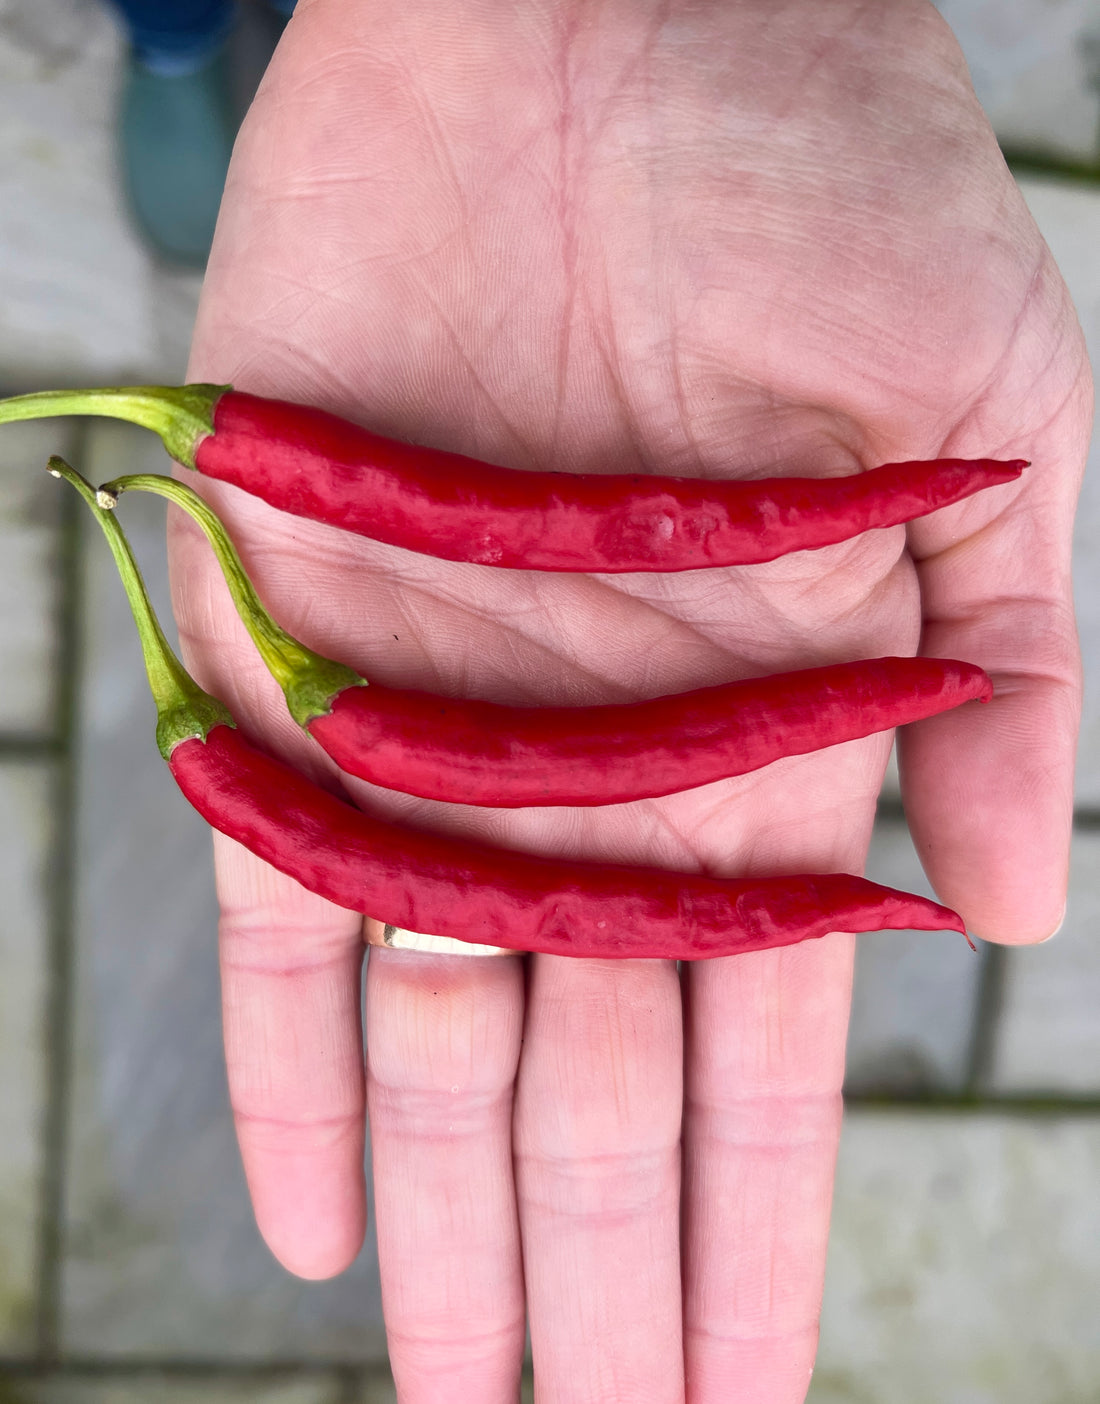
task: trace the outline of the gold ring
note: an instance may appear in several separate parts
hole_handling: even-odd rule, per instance
[[[366,918],[366,940],[369,945],[404,950],[413,950],[427,953],[472,956],[520,956],[524,952],[498,946],[470,942],[403,929],[371,918]]]

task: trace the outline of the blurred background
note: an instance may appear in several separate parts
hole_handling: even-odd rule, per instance
[[[214,902],[208,833],[176,793],[151,741],[152,715],[133,631],[111,562],[76,499],[41,471],[50,452],[66,454],[93,480],[168,465],[154,436],[105,421],[8,426],[0,435],[0,1190],[0,1404],[344,1403],[392,1400],[372,1240],[341,1279],[312,1285],[290,1277],[271,1259],[252,1222],[227,1105],[220,1036]],[[1100,680],[1100,487],[1095,450],[1077,528],[1077,598],[1088,685],[1078,776],[1074,872],[1066,925],[1054,941],[1032,950],[970,952],[955,936],[886,934],[861,937],[833,1235],[813,1404],[1096,1404],[1100,1396]],[[180,381],[202,274],[130,213],[143,152],[119,147],[120,112],[147,133],[127,42],[114,13],[95,0],[0,0],[0,394],[71,384]],[[1094,0],[942,0],[1007,158],[1071,288],[1095,358],[1100,354],[1100,13]],[[277,38],[282,20],[254,0],[229,39],[228,104],[239,114]],[[869,877],[926,892],[890,779],[881,804]],[[161,503],[136,494],[126,517],[161,612],[168,615]]]

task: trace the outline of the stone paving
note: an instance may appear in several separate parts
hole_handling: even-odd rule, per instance
[[[0,882],[6,898],[0,913],[0,1400],[48,1404],[376,1404],[396,1398],[387,1372],[373,1240],[340,1280],[312,1285],[287,1276],[271,1261],[252,1224],[225,1101],[208,834],[175,792],[153,748],[132,743],[152,723],[132,630],[110,563],[69,495],[39,470],[49,452],[66,452],[94,478],[166,462],[149,435],[107,424],[19,426],[0,433]],[[1088,689],[1078,775],[1078,823],[1068,915],[1059,937],[1038,948],[973,955],[953,937],[883,933],[861,938],[849,1052],[847,1104],[814,1404],[1063,1404],[1100,1398],[1100,960],[1100,514],[1100,456],[1095,447],[1076,535],[1076,585]],[[0,0],[0,393],[66,382],[181,377],[198,279],[157,266],[127,228],[113,172],[111,121],[121,49],[110,19],[91,0]],[[1026,197],[1072,288],[1094,357],[1100,363],[1100,20],[1092,0],[942,0]],[[928,891],[888,785],[868,871],[881,880]],[[163,507],[146,497],[127,503],[127,523],[164,610]]]
[[[1100,1382],[1097,1249],[1100,1244],[1100,1117],[1054,1111],[1004,1114],[991,1107],[983,1110],[870,1110],[850,1115],[842,1141],[818,1366],[810,1396],[812,1404],[891,1404],[941,1400],[956,1404],[1003,1404],[1024,1400],[1056,1404],[1095,1400]]]

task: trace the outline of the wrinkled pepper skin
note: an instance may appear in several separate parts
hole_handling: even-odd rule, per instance
[[[92,485],[60,458],[53,457],[48,470],[76,488],[104,530],[132,608],[157,714],[157,742],[183,795],[210,824],[309,890],[345,908],[393,926],[486,945],[575,956],[695,959],[763,950],[843,931],[890,929],[966,929],[959,915],[940,904],[844,874],[800,875],[734,879],[530,855],[376,820],[252,745],[239,731],[224,704],[198,686],[171,649],[156,616],[128,541],[112,511],[101,506]]]
[[[224,724],[175,745],[168,762],[182,793],[209,823],[321,897],[394,926],[517,950],[581,957],[699,959],[757,951],[822,937],[830,932],[893,929],[965,929],[960,916],[937,903],[844,874],[727,879],[636,867],[545,858],[393,825],[364,814],[250,744],[237,730]]]
[[[213,405],[213,433],[197,440],[192,463],[205,476],[232,483],[284,511],[431,556],[504,568],[601,573],[677,571],[768,562],[788,553],[843,542],[869,529],[895,526],[1017,477],[1027,463],[948,459],[891,464],[844,477],[737,480],[523,471],[494,466],[457,454],[386,439],[324,411],[226,389]]]
[[[634,703],[570,708],[515,707],[371,685],[347,687],[332,700],[329,711],[308,722],[308,731],[345,772],[381,786],[428,798],[488,806],[603,805],[674,793],[758,769],[782,757],[806,753],[922,719],[971,700],[990,701],[993,685],[981,669],[965,662],[925,658],[882,658],[782,673]]]

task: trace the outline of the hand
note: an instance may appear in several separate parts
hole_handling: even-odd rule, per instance
[[[1079,678],[1068,583],[1071,517],[1088,435],[1089,369],[1067,293],[999,155],[949,31],[925,0],[794,0],[667,7],[559,0],[513,4],[302,0],[238,142],[200,313],[190,377],[323,405],[390,434],[520,467],[738,475],[853,472],[884,461],[942,455],[1032,458],[1024,478],[901,529],[738,571],[600,578],[514,573],[434,561],[283,516],[235,491],[208,485],[276,617],[310,644],[384,682],[508,701],[595,702],[668,693],[739,676],[912,650],[976,661],[994,676],[998,699],[910,727],[899,753],[909,822],[935,888],[987,940],[1033,942],[1054,930],[1064,905]],[[382,1285],[392,1365],[402,1400],[514,1401],[527,1308],[542,1399],[790,1402],[803,1398],[813,1359],[837,1137],[853,938],[837,934],[818,943],[701,964],[455,958],[372,950],[366,982],[366,1070]],[[307,1278],[337,1273],[355,1256],[364,1229],[361,919],[313,898],[227,841],[218,841],[226,1039],[232,1102],[259,1226],[280,1261]],[[880,735],[670,799],[584,811],[485,812],[344,784],[372,811],[544,852],[737,874],[861,869],[891,738]],[[336,774],[294,727],[248,646],[196,533],[174,525],[176,603],[197,675],[273,746],[336,785]]]

